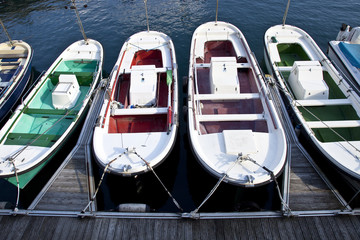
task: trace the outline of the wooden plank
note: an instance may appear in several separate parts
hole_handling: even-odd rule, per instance
[[[25,226],[29,223],[31,219],[27,217],[23,216],[17,216],[13,218],[14,220],[13,224],[11,226],[12,232],[11,230],[8,234],[4,235],[7,236],[7,239],[15,240],[18,239],[22,239],[24,234],[28,234],[25,231]],[[4,232],[0,233],[3,234],[3,233]]]
[[[223,223],[221,227],[222,228],[224,233],[223,238],[226,240],[239,240],[242,233],[242,230],[237,227],[237,221],[239,221],[235,219],[233,220],[225,219],[220,221]],[[218,239],[221,239],[221,237],[218,237]]]
[[[317,230],[319,236],[319,240],[320,239],[326,240],[329,239],[328,234],[329,232],[325,229],[323,223],[322,225],[321,217],[313,217],[312,220],[313,218],[314,225],[313,225],[316,230]]]
[[[55,229],[54,228],[53,236],[51,238],[54,240],[59,240],[64,231],[63,228],[64,230],[64,226],[67,222],[67,219],[65,218],[60,218],[58,223]],[[66,237],[65,235],[64,237]]]
[[[360,217],[358,216],[351,216],[349,217],[351,224],[352,222],[352,226],[350,226],[350,225],[349,223],[349,227],[351,227],[354,229],[359,237],[360,240],[360,227],[359,229],[360,219],[359,221]]]
[[[1,235],[6,236],[10,234],[14,230],[13,225],[15,225],[16,221],[16,217],[5,217],[5,216],[1,219],[0,223],[1,229]]]
[[[94,224],[92,229],[90,230],[91,234],[91,238],[88,239],[95,240],[96,240],[104,236],[100,236],[100,231],[102,227],[102,223],[106,220],[102,218],[97,218],[94,220]]]
[[[336,238],[336,234],[337,234],[335,229],[332,227],[330,222],[329,221],[329,217],[319,217],[322,223],[324,229],[326,230],[328,239],[339,239],[337,238]]]
[[[85,229],[84,234],[82,238],[83,239],[90,239],[92,235],[92,231],[94,227],[95,223],[95,219],[89,219],[89,220],[86,225],[86,231]],[[120,240],[120,237],[119,238]]]
[[[31,220],[27,225],[24,232],[23,237],[22,239],[26,240],[27,239],[33,240],[34,239],[39,239],[40,233],[39,228],[40,230],[42,226],[46,217],[31,217]],[[45,224],[43,225],[46,225],[46,221]]]
[[[38,228],[39,234],[39,238],[37,239],[52,239],[55,231],[59,224],[61,218],[57,217],[46,217],[44,220],[44,222],[41,227]],[[32,221],[32,217],[28,217],[31,221]]]
[[[109,218],[105,218],[101,220],[101,224],[98,225],[100,225],[99,228],[98,234],[96,237],[95,235],[91,238],[96,239],[107,239],[107,237],[109,226],[110,220]]]
[[[73,239],[87,239],[83,237],[86,235],[87,227],[88,225],[92,223],[89,222],[94,221],[90,218],[86,218],[80,219],[82,218],[77,218],[76,230]]]
[[[309,227],[307,223],[305,218],[294,218],[294,221],[297,226],[298,226],[297,229],[301,229],[301,234],[303,239],[312,239],[312,235],[310,233],[310,229],[308,229],[312,227]]]
[[[248,234],[249,239],[256,239],[256,227],[254,230],[254,225],[252,223],[251,219],[244,219],[246,226]]]
[[[116,231],[117,221],[118,223],[117,219],[113,219],[113,218],[109,220],[107,232],[106,237],[106,239],[115,239],[116,237],[115,233]],[[146,224],[145,226],[147,226]]]
[[[331,218],[334,220],[335,224],[341,233],[342,238],[345,239],[357,239],[355,238],[354,238],[354,234],[350,233],[345,223],[344,219],[348,218],[350,216],[340,216],[342,215]]]
[[[286,226],[286,222],[285,219],[277,219],[275,223],[274,220],[275,219],[269,219],[264,219],[264,222],[268,222],[268,232],[269,230],[271,234],[266,235],[269,236],[269,239],[289,239],[289,235],[292,236],[294,236],[292,226]],[[290,235],[289,233],[290,231]]]
[[[121,219],[118,219],[117,223],[115,227],[115,234],[116,238],[121,239],[126,239],[124,238],[122,233],[124,228],[125,228],[124,223],[125,220]]]

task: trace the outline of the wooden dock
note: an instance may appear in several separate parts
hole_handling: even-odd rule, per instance
[[[349,208],[344,200],[332,186],[320,170],[299,143],[292,128],[287,126],[289,150],[289,163],[284,171],[283,194],[284,203],[289,207],[276,212],[232,213],[201,213],[196,216],[199,220],[189,219],[189,214],[163,213],[132,213],[102,212],[96,211],[96,202],[84,213],[80,211],[87,205],[94,191],[94,181],[92,177],[90,143],[93,129],[100,106],[100,100],[106,93],[105,88],[100,88],[95,96],[77,145],[27,210],[18,210],[18,212],[1,210],[0,223],[2,227],[2,235],[7,239],[53,238],[58,239],[87,238],[102,239],[130,239],[167,239],[171,238],[192,239],[241,239],[245,238],[274,239],[360,239],[360,217],[356,216],[357,212]],[[278,98],[279,94],[272,90],[273,99],[278,108],[284,110]],[[287,114],[282,114],[282,120],[285,124],[289,124]]]
[[[143,240],[150,239],[184,239],[188,240],[197,239],[211,240],[216,239],[314,239],[339,239],[343,240],[360,238],[360,216],[346,216],[328,217],[269,218],[255,219],[231,219],[194,221],[189,219],[185,220],[133,219],[99,218],[88,218],[82,219],[78,218],[56,217],[4,216],[0,217],[0,223],[2,231],[0,239],[22,240],[31,239],[96,239],[100,240],[105,239],[139,239]]]

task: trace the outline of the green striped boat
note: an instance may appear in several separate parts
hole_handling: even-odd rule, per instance
[[[83,40],[78,41],[70,45],[55,61],[32,90],[31,92],[7,122],[0,132],[0,177],[5,178],[13,184],[17,184],[16,176],[17,174],[20,186],[23,189],[27,184],[49,161],[67,140],[70,135],[75,129],[82,118],[86,115],[89,105],[89,101],[94,90],[101,76],[103,60],[103,49],[100,43],[94,40],[88,39],[87,41]]]

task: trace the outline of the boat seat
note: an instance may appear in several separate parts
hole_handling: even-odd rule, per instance
[[[345,121],[322,121],[324,122],[318,121],[311,121],[307,122],[308,126],[311,128],[329,128],[327,127],[334,128],[345,128],[356,127],[360,127],[360,121],[358,120],[349,120]]]
[[[194,100],[235,100],[252,99],[256,99],[260,98],[260,94],[258,93],[242,93],[238,94],[198,94],[194,95]]]
[[[210,65],[212,64],[208,63],[197,63],[199,64],[194,64],[194,67],[197,68],[210,68]],[[235,64],[236,68],[249,68],[251,67],[250,64],[251,63],[237,63]],[[289,70],[290,72],[291,68],[291,66]]]
[[[205,122],[224,121],[249,121],[264,120],[264,115],[262,114],[216,114],[212,115],[198,115],[196,116],[199,122]]]
[[[114,109],[111,110],[111,114],[112,116],[129,115],[146,115],[163,114],[167,114],[168,112],[168,108],[164,107],[160,108],[140,108]]]
[[[8,82],[0,82],[0,88],[4,88],[10,85],[11,85],[12,82],[6,81]]]
[[[351,101],[347,99],[315,99],[313,100],[296,100],[296,106],[321,106],[338,105],[350,105],[351,103]]]
[[[34,114],[51,115],[63,115],[67,113],[67,115],[72,116],[77,115],[79,111],[78,110],[74,110],[72,109],[71,111],[66,109],[50,109],[32,108],[26,108],[26,110],[24,110],[24,113],[29,114]]]
[[[25,145],[31,143],[34,139],[38,139],[33,143],[30,145],[33,146],[50,147],[62,136],[60,135],[45,134],[39,135],[40,134],[20,133],[9,133],[9,134],[4,144],[7,145]]]
[[[270,55],[271,53],[272,59],[276,62],[281,62],[281,60],[277,46],[277,43],[268,43],[269,49]]]

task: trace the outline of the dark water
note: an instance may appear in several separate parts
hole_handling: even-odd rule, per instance
[[[182,89],[182,77],[187,75],[191,37],[195,28],[205,22],[215,20],[216,0],[148,0],[148,8],[150,29],[164,32],[172,38],[176,51],[180,84],[179,102],[180,108],[180,129],[174,150],[167,161],[155,170],[185,211],[190,211],[197,207],[215,184],[216,180],[208,175],[197,163],[188,144],[185,118],[182,112],[186,94]],[[0,16],[13,39],[21,39],[27,41],[34,49],[33,68],[36,73],[46,70],[61,52],[69,45],[82,37],[77,24],[74,10],[64,8],[70,5],[70,1],[54,0],[0,0]],[[105,75],[110,72],[124,42],[129,36],[139,31],[147,30],[143,0],[85,0],[76,2],[87,36],[101,42],[105,51],[104,69]],[[319,1],[302,0],[298,1],[292,0],[286,23],[300,27],[311,35],[324,52],[327,47],[327,42],[335,39],[342,22],[356,27],[360,18],[360,2],[353,0],[342,2],[337,0]],[[260,63],[263,63],[263,34],[271,25],[281,24],[287,0],[259,1],[220,0],[219,7],[218,20],[232,23],[242,31]],[[126,179],[113,176],[107,176],[98,198],[100,209],[110,210],[120,203],[131,202],[147,203],[155,210],[165,212],[176,212],[177,209],[152,174],[144,174],[135,179]],[[223,183],[206,205],[203,206],[202,211],[214,211],[255,210],[259,209],[272,210],[279,209],[280,205],[273,185],[254,189],[241,189]],[[1,29],[0,43],[7,39]],[[97,176],[101,175],[101,170],[94,170]],[[23,205],[26,206],[30,200],[26,200]],[[66,147],[71,150],[71,144]]]

